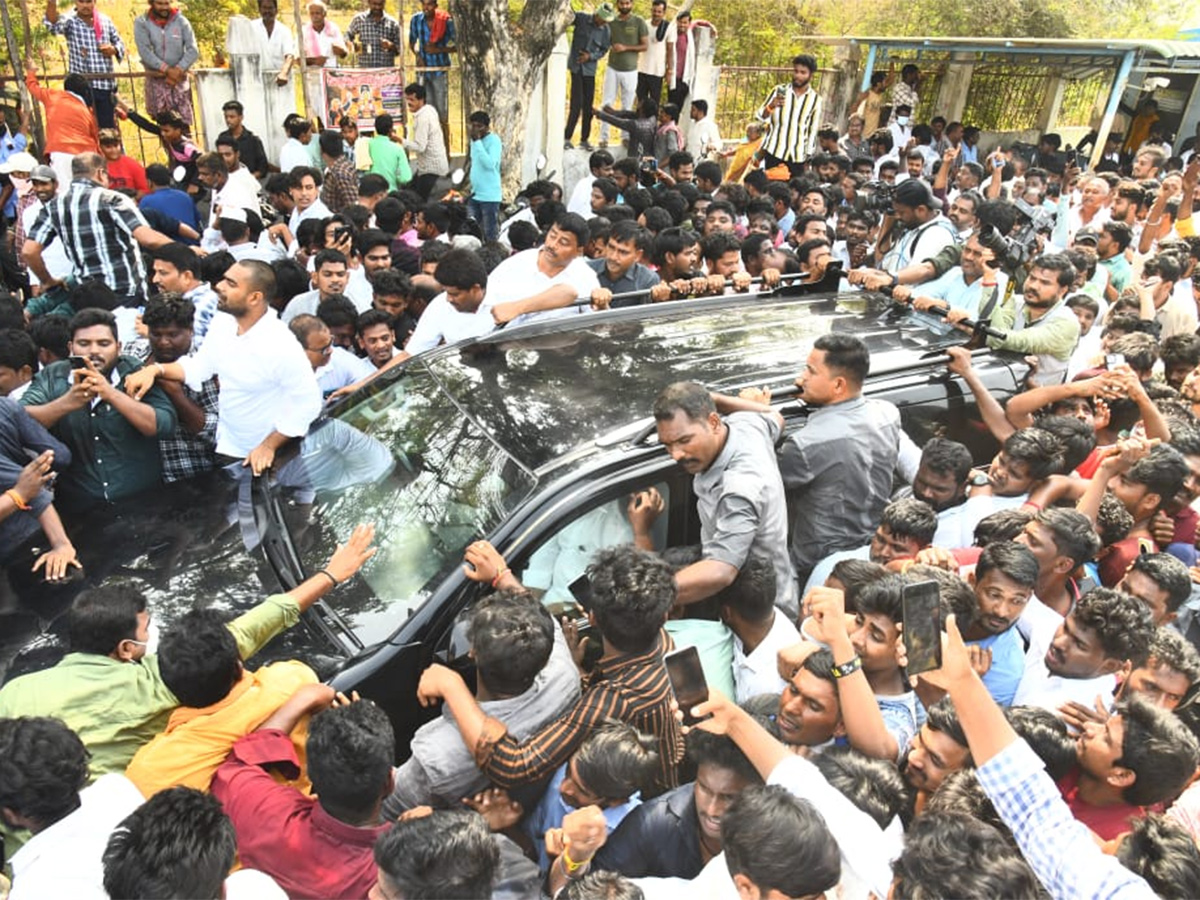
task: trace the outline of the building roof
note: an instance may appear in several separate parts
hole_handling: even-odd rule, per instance
[[[1046,62],[1074,57],[1120,57],[1129,52],[1139,55],[1144,63],[1184,68],[1200,68],[1200,41],[1162,40],[1060,39],[1020,38],[837,36],[814,36],[812,40],[835,45],[872,45],[883,48],[945,52],[974,52],[991,56],[1002,55],[1013,57],[1039,56]]]

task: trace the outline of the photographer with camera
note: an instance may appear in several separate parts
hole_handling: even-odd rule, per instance
[[[1005,258],[1005,241],[990,225],[986,229],[973,231],[962,250],[960,264],[950,269],[935,280],[916,289],[902,285],[895,286],[892,295],[896,301],[910,303],[917,310],[925,311],[935,307],[949,310],[947,320],[953,322],[965,319],[987,319],[1005,298],[1008,280],[1007,276],[996,269],[997,260]]]
[[[895,188],[893,195],[894,218],[888,233],[889,217],[885,218],[883,232],[876,254],[881,269],[891,275],[912,263],[930,260],[942,250],[955,243],[955,228],[940,212],[942,203],[936,199],[926,182],[914,178],[903,182]],[[880,250],[886,248],[880,258]]]

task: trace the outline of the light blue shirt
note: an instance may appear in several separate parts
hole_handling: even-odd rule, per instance
[[[502,145],[498,136],[490,132],[479,139],[470,141],[470,151],[471,169],[470,176],[473,199],[478,202],[498,202],[502,201],[501,182],[501,168]]]
[[[0,139],[0,163],[6,162],[11,155],[25,151],[27,147],[27,137],[22,133],[13,133],[6,129],[4,135]],[[11,219],[15,216],[17,197],[17,192],[13,189],[2,211],[4,216]]]
[[[1016,628],[1012,627],[1001,633],[981,640],[966,642],[992,651],[991,666],[982,680],[989,693],[998,704],[1006,707],[1011,705],[1024,672],[1025,663],[1023,643]]]
[[[960,266],[955,266],[934,281],[914,289],[913,296],[927,297],[943,300],[952,308],[965,310],[972,319],[976,318],[986,297],[990,295],[992,289],[988,287],[986,295],[983,288],[983,277],[978,278],[970,284],[966,283]],[[998,309],[1004,298],[1007,281],[1007,277],[1002,273],[997,273],[997,300],[992,310]]]

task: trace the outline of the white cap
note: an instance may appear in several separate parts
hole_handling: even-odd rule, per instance
[[[12,154],[4,163],[0,164],[0,173],[5,174],[9,174],[15,172],[31,172],[34,168],[38,166],[38,161],[34,156],[27,152],[22,151]]]
[[[220,211],[218,217],[220,219],[245,223],[247,222],[246,212],[243,208],[237,207],[223,207]]]

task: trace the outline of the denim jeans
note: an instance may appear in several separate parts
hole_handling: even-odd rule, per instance
[[[498,221],[499,201],[478,201],[472,198],[468,202],[468,214],[479,223],[483,232],[485,242],[497,240],[499,230]]]

